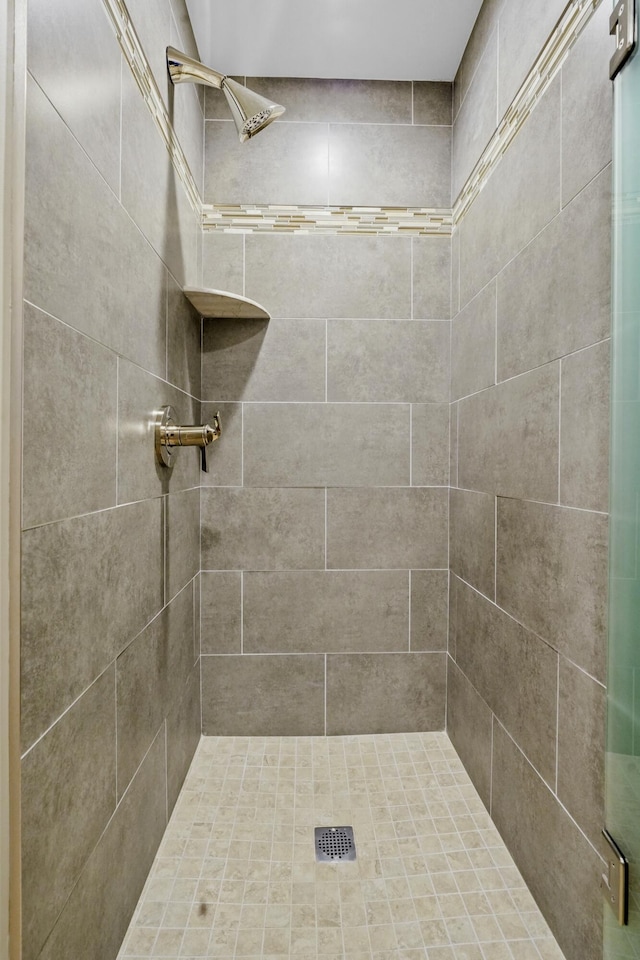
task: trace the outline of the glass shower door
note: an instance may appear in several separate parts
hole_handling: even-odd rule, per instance
[[[640,56],[637,51],[615,78],[613,246],[613,333],[609,639],[607,748],[606,755],[606,826],[630,862],[629,926],[620,926],[612,911],[605,905],[605,960],[640,958]]]

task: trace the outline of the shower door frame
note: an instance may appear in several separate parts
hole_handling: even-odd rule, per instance
[[[21,955],[20,862],[20,746],[19,726],[21,465],[22,296],[24,216],[26,50],[26,0],[0,0],[0,115],[0,425],[3,447],[0,456],[0,960],[19,960]]]

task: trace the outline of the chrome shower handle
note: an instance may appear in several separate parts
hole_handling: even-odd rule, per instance
[[[156,453],[159,463],[168,467],[173,466],[174,458],[178,448],[182,446],[197,446],[201,448],[202,456],[201,463],[203,471],[208,472],[206,453],[206,447],[219,438],[221,434],[220,414],[218,412],[213,418],[213,424],[195,425],[180,425],[176,423],[174,409],[170,406],[166,406],[157,415],[155,425],[155,441]]]

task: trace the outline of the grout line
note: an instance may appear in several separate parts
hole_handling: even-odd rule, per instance
[[[558,386],[559,393],[558,400],[558,441],[557,450],[558,456],[557,479],[557,494],[558,504],[561,505],[561,454],[562,432],[562,372],[563,358],[559,360]]]
[[[557,660],[556,695],[556,725],[555,748],[555,786],[554,788],[556,796],[558,793],[559,765],[559,735],[560,717],[559,713],[560,709],[560,656],[558,653]]]
[[[244,570],[240,570],[240,652],[242,656],[244,653]]]
[[[494,750],[494,736],[495,716],[492,711],[491,722],[491,734],[490,757],[490,773],[489,796],[489,815],[492,816],[493,794],[493,772]]]
[[[494,601],[497,605],[497,582],[498,560],[498,497],[497,494],[494,498]]]
[[[328,488],[324,487],[324,503],[325,507],[324,526],[324,552],[325,564],[324,566],[325,572],[328,568],[328,554],[327,550],[328,530]]]
[[[413,321],[414,317],[414,240],[413,236],[410,240],[410,317]]]
[[[121,359],[118,355],[116,358],[116,409],[115,418],[116,418],[115,427],[115,505],[118,505],[119,497],[119,446],[120,424],[119,420],[120,406],[120,367]]]
[[[412,617],[412,570],[408,570],[409,578],[408,609],[408,651],[411,652],[411,639]]]
[[[114,672],[114,699],[115,739],[115,807],[118,803],[118,769],[119,765],[118,761],[119,755],[118,728],[118,681],[117,658],[113,660]]]
[[[327,737],[327,690],[328,668],[328,656],[326,652],[324,655],[324,736]]]
[[[244,443],[245,439],[244,434],[244,402],[240,402],[241,425],[241,474],[240,481],[241,479],[240,487],[244,487]]]
[[[325,318],[325,399],[325,403],[329,402],[328,401],[328,324],[329,320]]]
[[[413,487],[413,410],[414,404],[410,402],[409,407],[409,487]]]

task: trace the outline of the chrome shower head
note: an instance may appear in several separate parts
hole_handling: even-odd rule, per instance
[[[185,82],[190,82],[221,89],[225,95],[235,123],[241,142],[245,142],[285,112],[284,107],[255,93],[245,86],[189,57],[173,47],[168,47],[166,52],[168,69],[171,80],[174,84]]]

